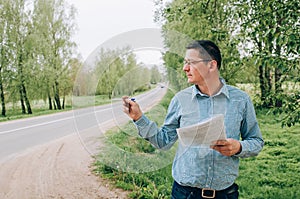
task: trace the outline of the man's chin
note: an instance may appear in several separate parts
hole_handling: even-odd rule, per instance
[[[193,84],[194,82],[194,81],[188,78],[187,82]]]

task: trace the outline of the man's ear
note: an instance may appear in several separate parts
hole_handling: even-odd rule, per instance
[[[212,70],[217,70],[218,69],[217,66],[217,61],[215,60],[213,60],[209,62],[209,69]]]

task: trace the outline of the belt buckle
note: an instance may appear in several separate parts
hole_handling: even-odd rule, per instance
[[[201,194],[202,198],[211,198],[209,199],[215,198],[215,192],[217,192],[213,189],[206,188],[202,188],[202,193]]]

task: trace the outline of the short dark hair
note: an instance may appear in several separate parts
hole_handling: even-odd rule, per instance
[[[201,56],[205,56],[202,58],[207,59],[211,59],[217,61],[217,66],[220,71],[221,66],[222,58],[220,50],[218,46],[213,42],[209,40],[195,40],[186,47],[186,49],[195,49],[199,50],[199,55]]]

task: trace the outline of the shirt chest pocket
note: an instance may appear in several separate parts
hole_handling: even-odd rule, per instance
[[[200,120],[199,111],[197,110],[193,110],[195,111],[184,112],[182,113],[180,121],[180,127],[183,127],[195,124],[201,121]]]

